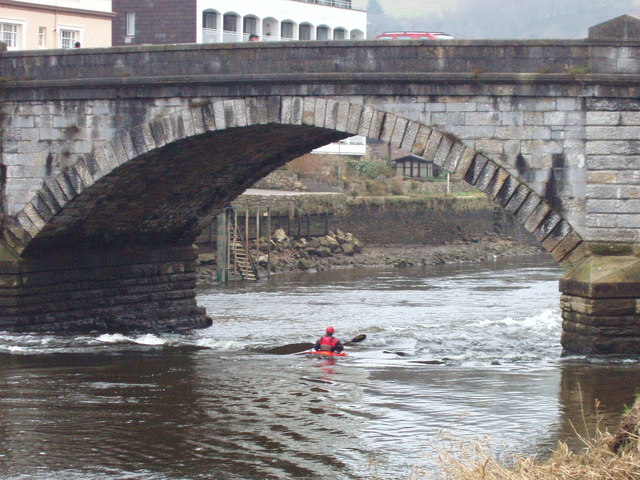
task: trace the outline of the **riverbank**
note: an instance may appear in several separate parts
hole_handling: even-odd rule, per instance
[[[578,451],[573,451],[564,443],[559,443],[547,460],[538,460],[534,457],[526,456],[518,456],[510,462],[506,462],[496,457],[489,446],[481,443],[471,444],[449,439],[450,448],[439,452],[438,457],[444,480],[573,480],[579,479],[600,480],[632,480],[640,478],[640,397],[637,397],[634,405],[622,417],[620,429],[614,436],[595,425],[593,434],[581,438],[584,447]],[[433,478],[432,472],[425,470],[418,470],[410,477],[417,480]]]
[[[326,256],[310,255],[301,250],[298,245],[285,248],[275,249],[270,253],[268,263],[264,251],[259,257],[259,275],[262,279],[267,276],[267,266],[272,274],[276,274],[297,271],[313,272],[344,268],[383,268],[387,267],[404,268],[408,267],[493,261],[500,257],[512,257],[538,254],[543,251],[537,246],[522,244],[509,237],[505,237],[495,234],[488,234],[482,237],[470,237],[443,245],[365,245],[355,251],[344,252],[338,249]],[[203,256],[197,270],[199,283],[215,283],[215,258]]]

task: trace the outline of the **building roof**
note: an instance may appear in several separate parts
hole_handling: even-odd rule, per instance
[[[422,157],[414,155],[408,155],[406,156],[405,156],[393,159],[394,162],[400,162],[415,161],[427,163],[431,163],[434,161],[430,160],[427,160]]]

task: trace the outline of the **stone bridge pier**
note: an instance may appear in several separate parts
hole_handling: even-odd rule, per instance
[[[0,264],[0,284],[2,288],[0,322],[0,329],[24,331],[88,331],[92,330],[113,331],[139,330],[144,331],[183,330],[211,325],[204,308],[197,306],[195,299],[195,260],[197,253],[195,247],[148,248],[133,245],[126,248],[79,248],[60,250],[53,254],[40,255],[30,258],[8,260],[5,248],[3,260]]]
[[[194,241],[205,215],[215,214],[266,174],[314,148],[358,134],[427,159],[460,176],[517,219],[566,270],[560,282],[564,349],[570,352],[597,354],[640,354],[640,30],[639,20],[625,16],[592,28],[588,40],[404,42],[315,42],[209,45],[176,45],[0,53],[0,330],[189,329],[209,324],[205,310],[197,306]]]

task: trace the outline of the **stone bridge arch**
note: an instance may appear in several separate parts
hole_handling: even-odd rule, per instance
[[[368,106],[320,97],[273,96],[240,98],[208,102],[173,113],[120,132],[109,141],[94,145],[93,151],[45,182],[42,187],[5,228],[4,239],[16,255],[28,258],[73,246],[79,249],[91,245],[126,247],[131,244],[156,245],[189,245],[199,229],[198,218],[219,209],[273,169],[319,146],[353,135],[361,135],[387,143],[406,152],[430,159],[448,171],[459,174],[469,183],[485,193],[495,203],[508,211],[566,268],[576,264],[585,257],[585,247],[579,234],[549,203],[503,165],[465,145],[461,140],[416,121]],[[236,146],[241,137],[244,150],[238,156]]]
[[[362,131],[368,136],[433,159],[444,167],[457,172],[518,218],[566,269],[560,282],[564,348],[575,353],[640,353],[640,197],[638,132],[640,120],[637,20],[626,15],[592,28],[586,40],[407,42],[314,42],[219,45],[172,45],[0,53],[2,109],[0,125],[0,328],[35,330],[74,327],[185,327],[206,324],[205,313],[195,305],[195,253],[189,245],[200,213],[210,207],[212,212],[246,184],[322,140],[328,142]],[[222,145],[237,171],[210,168],[199,175],[197,168],[178,168],[192,148],[200,159]],[[255,145],[241,157],[233,143],[239,131]],[[175,184],[199,186],[200,201],[193,203],[193,193],[172,189]],[[154,207],[119,215],[118,209],[135,203]],[[164,194],[151,199],[149,191]]]

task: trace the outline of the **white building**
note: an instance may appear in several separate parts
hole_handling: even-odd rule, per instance
[[[365,39],[367,26],[367,0],[163,0],[113,0],[113,7],[117,15],[113,24],[113,45],[246,42],[251,34],[257,34],[262,41],[294,41],[313,40],[324,41]],[[313,153],[326,154],[364,155],[366,151],[366,140],[360,136],[325,146]]]
[[[366,35],[366,0],[245,0],[241,2],[234,0],[197,0],[197,10],[202,14],[198,16],[197,33],[197,43],[235,42],[247,40],[250,34],[257,34],[263,41],[314,40],[335,40],[364,39]]]
[[[111,47],[111,24],[113,17],[111,0],[0,0],[0,40],[6,44],[8,50],[19,50],[51,48],[71,48],[78,43],[85,47]]]
[[[289,40],[336,40],[365,39],[367,16],[366,10],[367,0],[175,0],[113,0],[113,10],[117,12],[113,32],[113,45],[142,44],[215,43],[247,41],[250,34],[256,34],[266,41]]]

